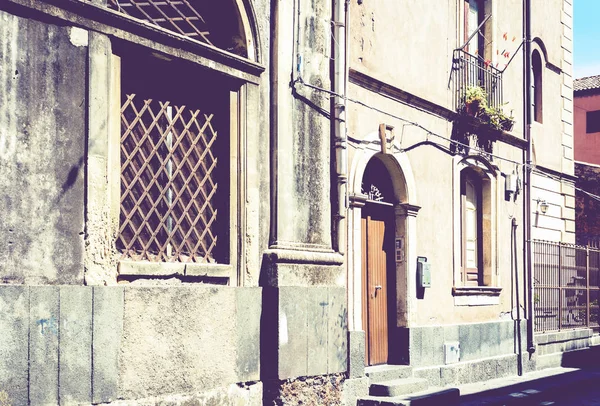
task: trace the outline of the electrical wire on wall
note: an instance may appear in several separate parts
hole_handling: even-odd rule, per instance
[[[517,165],[520,168],[528,168],[533,171],[536,175],[544,177],[561,182],[564,180],[561,176],[549,174],[541,171],[537,169],[535,164],[526,164],[491,153],[436,133],[428,129],[420,124],[373,106],[361,101],[345,96],[340,95],[333,91],[309,84],[304,82],[300,76],[293,83],[294,86],[299,85],[307,87],[317,91],[327,93],[333,97],[341,97],[348,101],[362,106],[396,119],[405,123],[404,125],[413,126],[418,128],[425,132],[428,136],[432,136],[441,139],[457,146],[476,150],[485,156],[491,157],[500,160]],[[348,136],[348,141],[355,144],[379,144],[379,141],[362,141]],[[594,199],[600,201],[600,196],[594,194],[581,188],[573,186],[575,190],[585,194]],[[393,145],[391,145],[398,152],[404,152],[407,150]],[[435,144],[441,147],[445,146],[434,141],[429,141],[430,144]]]

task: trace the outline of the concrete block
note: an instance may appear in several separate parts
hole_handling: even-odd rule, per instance
[[[491,358],[489,359],[485,359],[479,362],[477,362],[472,373],[473,378],[478,381],[485,381],[497,378],[496,377],[497,371],[497,362],[495,358]]]
[[[60,291],[60,322],[59,363],[60,368],[59,381],[59,398],[60,404],[83,404],[92,403],[92,288],[84,286],[61,286]]]
[[[371,384],[369,394],[373,396],[398,396],[410,393],[421,391],[427,388],[430,385],[426,379],[418,378],[407,378],[385,382]]]
[[[0,394],[6,395],[7,403],[15,406],[28,405],[28,351],[29,319],[29,287],[4,285],[0,287]]]
[[[328,287],[328,294],[329,311],[328,318],[328,374],[347,372],[347,319],[346,294],[345,287]]]
[[[473,372],[474,372],[473,363],[467,363],[465,364],[458,364],[455,366],[456,370],[456,383],[460,385],[470,383],[474,381]]]
[[[459,326],[459,340],[461,348],[461,361],[469,361],[481,358],[481,332],[482,324],[465,324]]]
[[[29,399],[31,404],[58,404],[58,365],[58,351],[59,329],[59,288],[55,286],[36,286],[30,288],[30,309],[29,328],[30,332],[29,347],[30,358],[29,379]]]
[[[415,369],[413,373],[414,377],[419,378],[426,379],[430,386],[435,386],[437,387],[442,386],[441,375],[440,368],[436,367],[432,368]]]
[[[307,375],[308,334],[307,323],[307,288],[303,287],[279,287],[279,340],[278,344],[279,348],[278,359],[279,364],[278,369],[279,379],[284,379]]]
[[[356,330],[352,331],[348,331],[349,361],[349,378],[362,378],[365,374],[365,332],[361,330]]]
[[[412,328],[409,330],[410,340],[409,354],[410,360],[410,365],[417,367],[418,366],[424,366],[422,358],[422,346],[423,338],[422,340],[423,332],[423,328]]]
[[[260,321],[262,306],[261,298],[262,288],[236,288],[236,328],[237,334],[236,357],[236,372],[239,380],[244,382],[251,381],[258,381],[260,378]]]
[[[487,357],[496,356],[501,354],[500,348],[501,338],[501,329],[500,325],[505,323],[493,322],[495,323],[485,323],[481,324],[480,333],[481,340],[480,351],[481,357]]]
[[[342,401],[342,405],[347,406],[356,406],[358,397],[362,397],[368,395],[369,387],[369,380],[366,376],[361,378],[356,378],[346,379],[343,384]]]
[[[307,306],[308,351],[307,358],[307,371],[308,375],[318,375],[327,374],[328,368],[328,352],[329,348],[328,341],[328,329],[330,306],[328,299],[328,287],[308,287],[306,296]]]
[[[499,355],[503,355],[510,354],[514,353],[515,347],[515,333],[516,323],[511,320],[506,322],[499,323],[499,346],[498,351]]]
[[[496,377],[514,376],[517,372],[517,356],[515,355],[513,356],[503,357],[495,360],[496,364]]]
[[[548,341],[548,335],[546,334],[540,334],[542,335],[537,335],[535,336],[535,340],[538,345],[543,345],[547,343]]]
[[[550,368],[556,368],[561,366],[562,362],[562,354],[558,353],[553,354],[541,355],[536,358],[536,363],[538,371],[539,370]]]
[[[122,342],[119,357],[119,396],[126,399],[149,397],[167,393],[181,393],[200,392],[238,382],[236,371],[236,287],[196,285],[159,287],[129,286],[125,287]]]
[[[365,373],[368,377],[371,383],[378,382],[376,383],[400,379],[408,378],[413,376],[413,367],[406,365],[387,365],[382,365],[369,366],[368,368],[365,368]]]
[[[92,345],[93,361],[92,368],[93,384],[93,403],[106,403],[116,400],[118,395],[119,357],[123,328],[124,287],[93,287],[93,341]]]
[[[422,336],[421,343],[422,347],[421,352],[421,365],[425,366],[438,365],[444,364],[443,343],[444,345],[444,327],[440,326],[428,327],[422,328]]]
[[[441,386],[448,386],[457,384],[458,380],[457,373],[457,365],[451,365],[447,366],[440,367],[440,382]]]

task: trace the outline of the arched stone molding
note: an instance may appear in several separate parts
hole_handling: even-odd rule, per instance
[[[245,35],[245,40],[247,48],[248,59],[260,63],[261,59],[259,49],[260,49],[259,34],[255,24],[256,20],[254,10],[250,1],[246,0],[233,0],[236,2],[240,20],[242,27],[241,27]]]
[[[416,282],[414,272],[410,272],[413,263],[416,268],[417,251],[416,246],[416,215],[418,211],[416,185],[410,162],[406,154],[401,152],[393,154],[382,154],[380,146],[375,144],[379,139],[378,131],[369,134],[363,139],[363,143],[357,146],[350,163],[349,185],[350,205],[347,224],[348,242],[348,250],[347,267],[349,330],[363,330],[362,309],[362,233],[361,224],[362,208],[366,203],[367,196],[361,194],[361,184],[366,167],[371,159],[379,159],[389,172],[392,181],[394,193],[393,202],[395,206],[395,217],[396,239],[402,239],[404,246],[404,260],[396,264],[397,327],[407,327],[410,323],[411,300],[414,300],[414,288]]]
[[[548,63],[548,55],[546,47],[543,41],[539,37],[535,37],[532,41],[531,46],[531,50],[532,52],[536,50],[539,52],[543,59],[543,63]]]

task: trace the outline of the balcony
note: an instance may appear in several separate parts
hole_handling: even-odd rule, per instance
[[[473,87],[481,87],[486,93],[488,105],[493,108],[500,109],[503,103],[502,94],[502,72],[488,63],[486,63],[479,57],[472,55],[461,49],[456,49],[453,54],[452,69],[453,97],[454,107],[457,112],[463,110],[465,97],[468,88]]]

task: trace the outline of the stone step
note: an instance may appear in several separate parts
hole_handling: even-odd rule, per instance
[[[393,397],[408,394],[425,390],[429,387],[429,383],[426,379],[418,378],[405,378],[376,383],[372,383],[370,386],[369,394],[373,396],[388,396]]]
[[[437,388],[435,389],[416,393],[409,396],[388,397],[374,396],[361,397],[357,399],[357,406],[437,406],[441,405],[448,406],[458,406],[460,403],[460,393],[458,388],[451,388],[443,389]]]
[[[385,397],[375,396],[365,396],[357,398],[357,406],[407,406],[406,402],[400,398]]]
[[[394,380],[396,379],[407,378],[412,376],[412,367],[404,365],[376,365],[378,366],[365,367],[365,373],[369,378],[369,382],[374,383]]]

